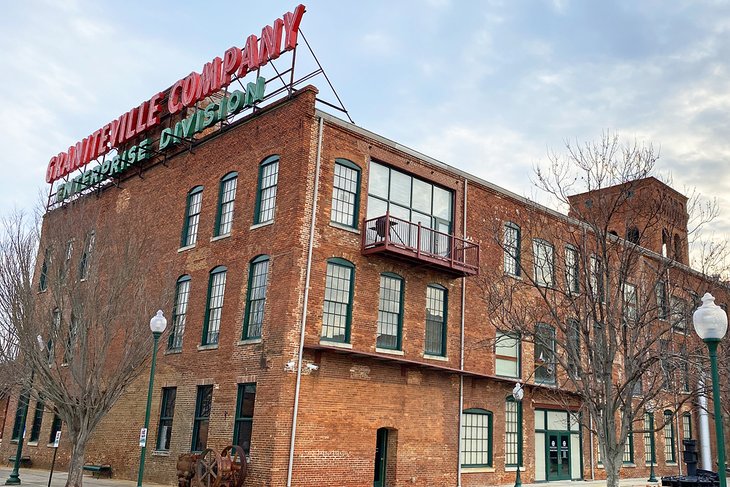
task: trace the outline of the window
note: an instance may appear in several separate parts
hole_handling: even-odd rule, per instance
[[[43,262],[42,262],[39,279],[39,289],[41,292],[46,290],[48,285],[48,267],[50,263],[50,249],[46,248],[44,252]]]
[[[36,401],[36,405],[31,428],[29,440],[28,439],[29,443],[37,443],[39,439],[43,416],[45,407],[43,401]]]
[[[221,318],[223,304],[226,279],[226,267],[222,266],[217,266],[210,273],[207,304],[203,328],[203,332],[202,345],[214,345],[218,343]]]
[[[665,448],[665,458],[667,463],[676,463],[675,452],[674,426],[672,420],[672,412],[668,410],[664,412],[664,420],[665,424],[664,428]]]
[[[248,454],[250,450],[256,390],[256,383],[249,383],[247,384],[238,384],[238,390],[236,411],[234,429],[233,444],[239,446]]]
[[[378,163],[372,161],[370,165],[367,216],[368,220],[388,213],[392,217],[416,224],[420,223],[422,227],[449,234],[451,230],[453,196],[452,192],[420,179]],[[432,243],[422,235],[422,242],[418,243],[419,248],[442,254],[449,248],[450,243],[447,235],[436,234]],[[394,230],[396,237],[416,248],[416,232],[409,236],[409,226],[405,225],[402,230]]]
[[[659,341],[660,363],[661,369],[664,376],[664,381],[661,388],[669,389],[672,377],[672,373],[673,371],[670,362],[670,344],[669,340],[665,339],[660,339]]]
[[[517,334],[497,331],[495,338],[495,371],[496,375],[515,378],[520,377],[520,354],[521,350],[519,337]]]
[[[95,232],[91,231],[87,236],[83,252],[79,261],[79,279],[84,280],[88,277],[88,274],[90,266],[91,255],[94,247],[95,241]]]
[[[578,250],[570,245],[565,248],[565,262],[566,282],[566,286],[570,294],[571,293],[580,293],[580,282],[579,269],[580,263]]]
[[[552,287],[554,283],[554,254],[553,247],[549,242],[539,239],[534,239],[533,244],[535,285],[542,286]]]
[[[234,207],[237,184],[237,172],[232,172],[225,175],[220,181],[219,198],[216,217],[214,236],[221,236],[230,234],[233,221]]]
[[[168,451],[170,448],[170,444],[176,396],[176,387],[166,387],[162,389],[162,396],[156,449],[159,451]]]
[[[279,157],[275,155],[267,158],[262,162],[259,168],[259,179],[257,197],[255,211],[254,224],[259,224],[273,221],[276,201],[278,179]]]
[[[49,439],[48,443],[50,444],[55,442],[56,435],[62,428],[62,421],[60,417],[57,413],[54,413],[53,421],[51,427],[50,432]]]
[[[492,465],[492,413],[488,411],[480,409],[468,409],[462,412],[461,439],[461,465],[464,467],[487,467]]]
[[[62,318],[60,310],[57,308],[53,310],[52,317],[51,327],[49,331],[49,337],[46,343],[46,356],[48,365],[51,366],[55,363],[55,346],[54,337],[58,335],[61,325],[61,320]]]
[[[399,350],[401,346],[402,314],[403,296],[403,279],[395,274],[385,273],[380,276],[380,292],[376,343],[376,347]]]
[[[507,398],[505,405],[505,466],[518,466],[519,450],[521,449],[522,423],[522,407],[521,402],[518,402],[511,398]]]
[[[203,186],[196,186],[189,191],[187,198],[185,216],[181,241],[181,247],[191,246],[196,244],[199,221],[202,204],[202,200]]]
[[[70,321],[69,331],[67,336],[65,349],[64,349],[62,365],[68,365],[72,360],[74,356],[77,334],[78,334],[79,326],[78,320],[74,314],[71,314]]]
[[[627,228],[626,239],[630,242],[638,245],[640,242],[640,233],[638,227],[634,226]]]
[[[690,413],[683,413],[682,419],[683,439],[692,439],[692,432],[691,417]]]
[[[67,241],[66,245],[64,265],[62,271],[64,276],[65,276],[70,267],[70,262],[73,255],[74,242],[73,238]]]
[[[591,292],[594,298],[598,299],[603,303],[604,297],[604,272],[602,262],[597,256],[591,256],[591,269],[590,280]]]
[[[269,265],[270,261],[268,255],[262,255],[257,257],[252,260],[249,268],[249,274],[246,306],[243,330],[243,339],[261,338],[265,307]]]
[[[629,432],[627,435],[626,441],[624,446],[623,459],[623,464],[634,464],[634,455],[633,436],[633,432]]]
[[[197,392],[191,449],[194,452],[200,452],[206,448],[207,444],[209,425],[209,420],[212,402],[213,385],[197,386]]]
[[[447,308],[447,292],[445,288],[436,284],[432,284],[427,287],[426,304],[426,324],[425,347],[425,353],[431,355],[446,356],[446,330]]]
[[[671,310],[671,315],[670,317],[672,326],[675,330],[682,331],[686,331],[686,309],[687,305],[685,301],[677,297],[673,296],[670,298]]]
[[[506,222],[504,228],[504,238],[503,242],[504,252],[504,272],[511,275],[520,276],[521,272],[520,265],[521,233],[520,227],[516,224],[511,222]]]
[[[655,288],[656,294],[657,311],[657,315],[658,319],[665,320],[669,319],[669,308],[667,294],[667,286],[665,281],[658,281]]]
[[[29,402],[29,394],[25,391],[19,398],[17,406],[11,438],[12,441],[18,441],[21,435],[25,425],[22,424],[24,419],[22,416],[28,412],[23,410],[28,406]]]
[[[638,317],[638,299],[636,286],[628,283],[624,283],[623,296],[623,303],[624,307],[623,314],[624,324],[635,324]]]
[[[346,343],[350,341],[350,327],[352,316],[352,306],[354,287],[354,265],[349,261],[337,258],[327,260],[325,291],[322,324],[322,339]]]
[[[177,280],[176,287],[176,291],[172,314],[172,329],[168,339],[168,350],[181,350],[186,322],[186,317],[189,294],[191,279],[189,275],[183,275]]]
[[[568,326],[567,349],[568,356],[567,359],[568,371],[571,377],[578,378],[581,364],[581,329],[580,322],[576,319],[569,319],[567,324]]]
[[[360,184],[360,168],[350,161],[343,159],[336,159],[334,169],[334,178],[332,198],[331,221],[357,229],[358,223]]]
[[[555,328],[549,325],[540,323],[536,325],[534,351],[535,349],[535,383],[554,384],[556,380],[555,365]]]
[[[654,435],[654,422],[653,413],[646,412],[644,416],[644,440],[645,462],[647,464],[656,463],[654,452],[652,452],[652,435]]]

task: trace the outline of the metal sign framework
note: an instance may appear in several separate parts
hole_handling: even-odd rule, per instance
[[[171,129],[181,120],[208,103],[219,101],[229,95],[229,86],[177,114],[172,114],[167,111],[160,116],[159,126],[150,134],[143,134],[128,142],[123,146],[109,152],[96,160],[97,164],[103,164],[145,138],[150,138],[154,144],[147,149],[152,155],[151,160],[136,164],[119,175],[93,183],[85,184],[79,181],[76,183],[84,187],[70,196],[58,198],[59,187],[71,181],[85,170],[91,163],[62,178],[56,183],[50,185],[46,207],[47,212],[93,193],[98,193],[103,189],[112,185],[120,187],[121,183],[135,174],[142,178],[145,171],[159,164],[166,165],[167,161],[185,151],[191,152],[211,132],[221,133],[229,129],[234,122],[256,113],[267,106],[269,101],[293,97],[297,87],[321,75],[325,80],[336,100],[334,104],[318,97],[315,101],[343,113],[351,123],[354,123],[333,85],[301,29],[297,31],[306,46],[308,52],[317,67],[300,77],[296,77],[295,72],[299,44],[286,55],[291,56],[291,63],[283,70],[278,69],[273,59],[266,63],[276,75],[266,81],[266,89],[271,85],[278,86],[273,91],[267,92],[261,100],[237,113],[228,114],[212,127],[207,129],[201,134],[193,134],[189,137],[167,134],[178,143],[177,149],[159,151],[153,148],[158,146],[161,131],[166,128]],[[247,90],[241,78],[235,79],[241,89]],[[164,90],[165,103],[170,94],[171,87]],[[261,67],[255,71],[255,80],[261,75]]]

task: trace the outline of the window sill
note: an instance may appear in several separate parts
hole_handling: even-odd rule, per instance
[[[37,447],[38,445],[38,441],[30,442],[30,440],[27,444],[27,446]]]
[[[343,342],[333,341],[328,340],[324,339],[320,339],[320,344],[335,347],[346,349],[352,349],[352,344]]]
[[[271,225],[273,225],[274,221],[275,220],[271,220],[269,221],[252,225],[249,229],[249,230],[253,230],[259,228],[265,227]]]
[[[168,355],[181,354],[182,352],[182,348],[177,348],[179,349],[169,349],[165,350],[164,355]]]
[[[189,250],[195,248],[196,245],[194,244],[190,245],[181,247],[176,251],[179,253],[181,253]]]
[[[506,472],[515,472],[517,471],[517,467],[515,466],[506,466],[505,469]],[[523,466],[518,469],[522,472],[526,471],[526,470],[525,466]]]
[[[664,465],[669,466],[678,466],[677,462],[668,461],[664,463],[666,464]]]
[[[51,448],[55,447],[54,446],[54,444],[52,441],[50,444],[49,442],[46,446],[46,447]]]
[[[434,355],[425,353],[421,356],[425,359],[447,362],[449,361],[448,357],[440,355]]]
[[[329,226],[335,228],[349,232],[355,234],[360,234],[360,230],[346,225],[335,222],[330,221]]]
[[[634,463],[623,463],[622,466],[622,468],[636,468],[636,464]]]
[[[257,338],[243,339],[236,342],[236,345],[244,345],[257,344],[262,343],[262,338],[258,337],[260,338]]]
[[[212,237],[210,240],[212,242],[228,238],[231,236],[231,232],[221,235]]]
[[[375,351],[379,353],[383,353],[388,354],[403,356],[404,352],[401,350],[388,349],[380,348],[376,347]]]
[[[462,473],[491,473],[495,472],[495,468],[493,467],[466,467],[462,466]]]
[[[171,456],[170,455],[170,451],[168,450],[153,450],[151,453],[152,456],[167,457]]]
[[[206,345],[199,345],[197,346],[197,350],[201,351],[208,350],[213,350],[218,349],[218,344],[208,344]]]
[[[503,271],[504,276],[512,278],[518,280],[523,280],[522,276],[520,275],[516,275],[509,272]]]
[[[43,294],[47,292],[48,291],[47,288],[46,289],[40,290],[37,291],[37,294]]]

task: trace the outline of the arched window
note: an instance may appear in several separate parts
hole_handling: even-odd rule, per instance
[[[219,266],[210,271],[210,273],[207,302],[203,330],[202,345],[218,345],[220,325],[224,298],[227,268],[223,266]]]
[[[188,247],[196,244],[197,240],[197,236],[200,214],[202,206],[202,200],[203,186],[196,186],[189,191],[187,196],[186,205],[185,217],[182,234],[181,243],[181,247]]]
[[[404,281],[402,277],[396,274],[390,273],[383,273],[380,277],[380,291],[378,315],[376,345],[379,348],[400,350],[401,346],[402,332],[403,308],[403,293]]]
[[[175,297],[172,313],[172,329],[169,335],[168,342],[168,350],[181,350],[186,320],[186,315],[191,279],[189,275],[184,275],[177,279]]]
[[[512,222],[506,222],[504,226],[504,237],[503,241],[504,255],[504,272],[511,275],[519,276],[521,272],[520,265],[521,231],[520,226]]]
[[[279,155],[272,155],[262,161],[259,168],[258,189],[255,209],[254,224],[259,224],[273,221],[274,217],[276,201],[278,179],[279,159]]]
[[[243,340],[260,338],[261,336],[266,301],[269,267],[270,259],[268,255],[260,255],[252,260],[249,267],[248,286],[243,328]]]
[[[427,286],[426,303],[426,315],[425,353],[431,355],[442,356],[446,356],[447,291],[446,288],[438,284],[431,284]]]
[[[492,467],[492,412],[482,409],[465,409],[462,414],[461,435],[461,463],[462,467]]]
[[[664,410],[664,421],[665,425],[664,427],[665,449],[665,459],[667,463],[676,463],[675,446],[675,438],[674,425],[672,419],[672,412],[669,410]]]
[[[327,262],[321,338],[325,340],[347,343],[350,341],[350,329],[352,318],[352,306],[354,290],[354,281],[355,265],[349,261],[339,258],[330,258]]]
[[[627,229],[626,239],[630,242],[638,245],[640,242],[640,233],[638,227],[634,226],[632,226]]]
[[[663,229],[662,232],[662,241],[661,254],[664,258],[668,256],[668,247],[670,243],[669,240],[669,235],[666,230],[667,229]]]
[[[230,172],[221,178],[219,192],[219,197],[217,209],[214,236],[228,235],[231,231],[233,220],[234,207],[237,184],[237,172]]]
[[[348,226],[353,228],[357,228],[358,222],[360,191],[360,182],[361,168],[349,160],[339,158],[335,160],[331,215],[331,221],[340,224]]]
[[[682,241],[681,237],[677,234],[675,234],[673,244],[674,242],[674,256],[675,260],[680,261],[682,261],[683,257]]]

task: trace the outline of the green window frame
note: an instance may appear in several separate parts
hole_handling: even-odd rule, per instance
[[[556,342],[555,328],[549,324],[539,323],[536,325],[534,349],[535,353],[535,383],[553,385],[556,383],[556,369],[555,364]]]
[[[568,372],[572,378],[577,379],[581,370],[581,365],[580,361],[581,357],[581,325],[579,320],[575,318],[568,318],[567,323],[568,334],[567,341],[567,360]]]
[[[493,429],[492,420],[492,412],[482,409],[473,408],[464,410],[462,414],[461,433],[461,463],[462,467],[492,467],[492,462]]]
[[[426,301],[425,345],[424,352],[429,355],[440,356],[446,356],[447,334],[448,298],[447,288],[438,284],[430,284],[427,286]]]
[[[260,224],[275,220],[274,219],[278,181],[279,163],[280,159],[278,155],[273,155],[264,159],[260,164],[259,168],[257,197],[255,207],[254,224]]]
[[[687,412],[682,415],[683,440],[684,439],[692,439],[692,433],[691,414]]]
[[[216,266],[210,273],[202,338],[201,345],[214,345],[218,343],[219,337],[221,318],[224,299],[227,269],[225,266]]]
[[[510,395],[505,402],[505,466],[510,467],[518,467],[518,460],[521,456],[522,444],[522,405],[521,401],[516,401]]]
[[[521,375],[521,342],[519,334],[512,332],[497,330],[495,334],[495,346],[494,350],[495,360],[495,375],[503,377],[519,378]]]
[[[19,397],[16,409],[16,412],[11,437],[11,441],[18,441],[22,433],[21,429],[23,429],[24,425],[21,425],[23,418],[23,410],[25,406],[29,404],[29,392],[23,392]]]
[[[79,279],[83,280],[87,279],[90,266],[91,256],[94,248],[95,242],[95,232],[91,231],[87,236],[83,251],[79,261]]]
[[[322,331],[321,338],[328,341],[349,343],[352,318],[352,309],[354,293],[354,285],[355,267],[352,262],[339,258],[327,259],[325,290],[323,306]]]
[[[243,327],[243,340],[261,338],[264,319],[269,270],[270,266],[270,257],[267,255],[261,255],[256,257],[250,262],[249,271],[246,304]]]
[[[156,447],[156,451],[169,451],[172,431],[174,412],[176,400],[176,387],[163,387],[162,394],[160,412],[160,416],[158,424]]]
[[[238,172],[230,172],[221,178],[219,188],[219,194],[214,231],[214,237],[224,236],[230,234],[232,229],[237,182]]]
[[[635,324],[638,317],[638,291],[636,285],[629,283],[624,283],[623,290],[623,316],[624,324],[631,325]]]
[[[60,417],[57,412],[54,412],[54,416],[50,430],[49,440],[48,443],[50,444],[54,443],[57,432],[61,431],[62,427],[62,421]]]
[[[568,292],[574,294],[580,293],[580,255],[577,249],[571,245],[567,245],[565,248],[565,263],[566,285]]]
[[[551,243],[543,239],[533,239],[533,247],[534,281],[537,286],[548,287],[553,287],[555,279],[554,268],[554,248]]]
[[[202,452],[207,446],[207,442],[209,430],[209,421],[212,404],[213,385],[205,385],[201,386],[197,386],[196,404],[191,445],[191,452]]]
[[[43,416],[45,410],[45,406],[43,401],[37,399],[30,432],[29,443],[37,443],[39,439]]]
[[[233,444],[241,447],[247,455],[250,453],[251,442],[255,403],[256,389],[256,383],[240,383],[238,386],[237,401],[234,425]]]
[[[590,259],[591,268],[590,279],[591,293],[593,297],[601,302],[605,302],[604,281],[604,272],[602,260],[597,255],[592,255]]]
[[[172,313],[172,329],[168,338],[168,350],[182,350],[183,338],[185,329],[187,308],[191,282],[191,277],[188,275],[183,275],[176,281],[176,290]]]
[[[504,224],[503,246],[504,252],[504,272],[510,275],[519,277],[521,274],[521,230],[520,226],[513,222],[509,221]]]
[[[634,465],[634,453],[633,436],[633,432],[628,432],[624,448],[623,456],[622,460],[623,464],[628,465]]]
[[[654,451],[653,453],[651,447],[652,439],[652,435],[654,435],[654,417],[653,413],[649,412],[645,412],[644,417],[644,449],[645,453],[644,460],[646,465],[656,464],[656,456]]]
[[[667,289],[667,284],[665,280],[661,280],[656,283],[655,289],[657,309],[657,318],[661,320],[668,320],[670,315],[669,304]]]
[[[358,222],[360,198],[361,172],[361,168],[352,162],[346,159],[337,158],[335,160],[331,215],[331,221],[335,223],[358,229]]]
[[[50,262],[51,256],[51,252],[50,248],[46,248],[43,255],[44,255],[41,267],[39,278],[39,291],[42,292],[46,291],[48,286],[48,267]]]
[[[188,193],[186,200],[186,207],[181,239],[181,247],[187,247],[195,245],[197,241],[197,235],[199,226],[199,222],[202,205],[203,186],[194,186]]]
[[[665,451],[665,459],[667,463],[676,463],[675,440],[675,436],[674,425],[672,419],[672,412],[669,410],[664,410],[664,419],[665,427],[664,425]]]
[[[380,288],[376,343],[377,348],[397,350],[401,350],[402,334],[404,290],[404,281],[402,277],[396,274],[390,273],[382,273],[380,277]]]

